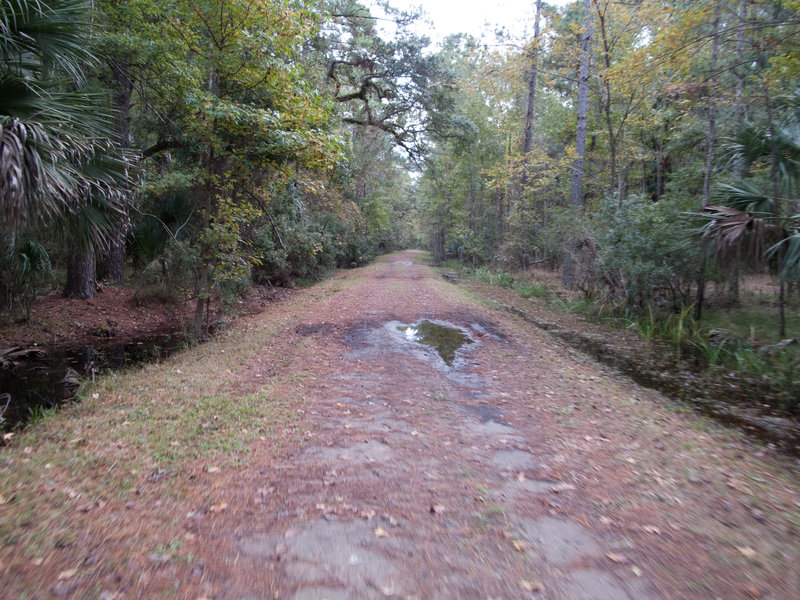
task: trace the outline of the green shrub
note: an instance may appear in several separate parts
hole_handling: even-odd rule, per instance
[[[52,267],[49,255],[45,247],[36,240],[28,238],[21,238],[14,243],[7,239],[6,243],[7,249],[0,258],[0,273],[2,277],[0,284],[0,308],[11,309],[18,306],[22,311],[26,320],[30,319],[30,312],[32,305],[40,290],[47,283],[53,279]]]
[[[517,289],[524,298],[529,298],[534,297],[539,298],[543,298],[547,296],[549,291],[547,284],[536,282],[531,282],[529,283],[520,283],[516,284],[515,289]]]
[[[700,254],[696,238],[687,232],[682,215],[692,206],[692,199],[664,199],[657,203],[631,195],[620,208],[615,200],[607,202],[593,224],[597,233],[598,254],[596,266],[599,280],[603,283],[606,293],[612,298],[643,311],[650,301],[677,311],[691,302],[693,282],[699,269]]]

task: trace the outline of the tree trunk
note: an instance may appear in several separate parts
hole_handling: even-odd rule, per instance
[[[122,283],[124,275],[125,251],[125,228],[121,228],[115,235],[113,240],[110,244],[108,250],[103,253],[102,259],[98,261],[97,268],[97,279],[109,281],[115,283]]]
[[[112,65],[113,83],[114,88],[113,101],[116,109],[116,127],[121,148],[129,148],[131,144],[130,123],[131,98],[133,90],[133,84],[129,75],[130,65],[127,60],[123,62],[116,62]],[[103,253],[97,265],[97,277],[101,280],[106,280],[116,283],[122,283],[124,275],[126,233],[129,225],[126,205],[125,213],[118,230],[107,251]]]
[[[209,275],[209,265],[205,260],[202,266],[201,275],[193,320],[193,326],[195,337],[201,339],[204,333],[204,309],[207,313],[210,294],[210,290],[208,289]]]
[[[773,218],[779,230],[782,241],[786,236],[782,226],[782,212],[778,184],[778,160],[772,101],[768,82],[762,72],[761,77],[762,88],[764,95],[770,146],[770,176],[772,187],[773,211]],[[786,335],[785,322],[785,303],[783,269],[783,264],[785,252],[782,247],[778,254],[778,272],[780,280],[780,287],[778,303],[779,313],[779,335],[782,339]]]
[[[735,71],[736,75],[735,110],[735,120],[736,124],[744,122],[746,110],[744,99],[744,92],[746,72],[743,67],[744,27],[747,17],[749,0],[741,0],[739,10],[739,19],[735,50],[738,67]],[[739,269],[739,253],[737,249],[730,267],[728,278],[728,302],[735,307],[740,302]],[[740,178],[743,174],[744,164],[739,160],[734,169],[734,175]]]
[[[706,161],[703,187],[702,206],[704,209],[708,205],[710,198],[711,180],[713,171],[716,141],[716,98],[717,66],[719,51],[719,26],[721,10],[718,0],[714,5],[713,33],[712,42],[711,73],[709,79],[710,90],[709,101],[709,121],[706,144]],[[697,282],[697,292],[695,310],[695,316],[697,320],[701,319],[705,293],[707,262],[707,248],[705,243],[702,243],[702,258],[701,269]]]
[[[599,3],[596,6],[598,20],[600,37],[602,41],[603,53],[603,64],[606,76],[602,77],[603,83],[604,98],[602,100],[602,106],[607,131],[609,148],[609,193],[618,185],[616,139],[611,111],[612,97],[609,77],[611,58],[611,51],[606,29],[606,16],[605,11],[601,11]],[[618,206],[621,208],[622,198],[618,197]]]
[[[583,178],[584,160],[587,132],[588,96],[589,67],[591,39],[593,32],[593,13],[590,0],[584,0],[585,19],[584,24],[584,34],[582,38],[579,74],[577,113],[576,157],[573,163],[571,182],[570,204],[577,209],[583,206]],[[569,289],[574,289],[576,282],[576,276],[574,263],[577,246],[575,241],[570,241],[567,246],[562,277],[562,285]]]
[[[535,114],[535,109],[536,89],[538,70],[538,58],[540,46],[540,26],[541,0],[537,0],[536,5],[536,13],[534,23],[534,33],[533,46],[531,54],[531,65],[529,71],[528,91],[525,128],[522,151],[525,156],[530,153],[532,146],[532,142],[533,122]]]
[[[738,306],[740,298],[739,291],[739,283],[740,279],[739,272],[739,250],[738,248],[734,255],[729,268],[728,279],[728,301],[731,306]]]
[[[67,277],[63,295],[68,298],[78,298],[85,299],[94,297],[96,281],[95,276],[95,253],[93,248],[83,249],[79,247],[70,247],[68,252],[67,263]]]

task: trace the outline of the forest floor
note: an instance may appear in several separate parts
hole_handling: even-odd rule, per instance
[[[637,385],[488,301],[480,284],[450,284],[423,263],[424,254],[410,251],[391,255],[270,304],[211,341],[155,365],[103,378],[81,392],[82,401],[15,435],[0,452],[0,565],[4,597],[272,599],[407,598],[544,598],[556,600],[795,598],[800,585],[800,475],[791,460]],[[434,351],[408,339],[403,330],[423,319],[453,325],[471,337],[450,367]]]
[[[189,299],[172,302],[139,302],[136,296],[136,288],[111,286],[105,288],[92,299],[66,299],[57,291],[38,298],[33,303],[30,320],[15,320],[10,317],[0,324],[0,349],[16,346],[26,347],[37,346],[56,347],[122,340],[126,341],[155,336],[162,333],[171,333],[190,330],[194,313],[194,300]],[[237,312],[248,314],[260,311],[267,303],[282,300],[292,292],[285,288],[266,288],[258,287],[251,290],[247,297],[239,301]],[[218,307],[210,317],[212,322],[223,317],[224,311]]]

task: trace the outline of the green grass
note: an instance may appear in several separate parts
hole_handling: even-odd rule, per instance
[[[708,369],[725,373],[736,372],[738,378],[756,382],[760,393],[764,392],[772,398],[771,402],[780,408],[794,410],[800,401],[800,344],[791,345],[775,353],[764,347],[779,342],[777,306],[762,294],[742,294],[742,306],[728,309],[705,307],[703,320],[698,322],[693,319],[693,305],[686,307],[679,313],[668,312],[649,306],[638,310],[622,305],[585,298],[564,299],[542,282],[521,280],[514,274],[493,272],[485,267],[472,270],[454,261],[449,261],[443,264],[447,269],[454,270],[461,276],[476,279],[485,283],[519,291],[523,297],[540,299],[557,312],[580,315],[595,323],[614,328],[628,328],[647,341],[661,340],[670,343],[677,359],[691,358],[707,365]],[[796,293],[786,305],[786,337],[800,337],[800,299]],[[727,341],[721,344],[709,336],[712,330],[724,330]]]
[[[748,304],[737,308],[721,309],[711,308],[704,311],[703,325],[708,329],[724,329],[736,338],[750,342],[773,344],[780,341],[777,307],[758,304]],[[786,338],[800,336],[800,303],[795,301],[786,306]]]
[[[538,298],[544,298],[549,294],[550,290],[546,284],[539,282],[530,282],[528,283],[520,282],[515,287],[525,299],[533,297]]]
[[[77,507],[96,502],[117,507],[129,500],[148,508],[141,535],[163,531],[167,536],[174,516],[173,505],[192,493],[192,475],[212,465],[227,470],[248,465],[256,445],[265,439],[268,453],[279,453],[285,438],[277,434],[296,423],[298,397],[279,396],[273,391],[283,378],[260,379],[256,383],[238,375],[247,372],[245,360],[254,356],[291,370],[292,357],[273,355],[269,348],[281,328],[280,322],[257,326],[252,325],[223,333],[213,341],[174,356],[164,362],[103,377],[93,384],[84,384],[79,391],[80,402],[53,413],[45,411],[34,425],[14,436],[0,459],[0,492],[4,499],[0,541],[20,556],[40,556],[59,546],[83,543],[87,520],[96,519],[94,507],[83,513]],[[308,372],[298,372],[297,380],[307,376]],[[138,496],[139,489],[146,489],[146,496]],[[153,497],[159,499],[159,505],[151,505]]]

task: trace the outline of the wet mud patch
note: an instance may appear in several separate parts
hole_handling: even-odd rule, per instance
[[[336,330],[336,326],[334,324],[326,322],[303,325],[298,325],[295,329],[295,333],[304,337],[313,335],[326,336],[331,335]]]
[[[503,414],[500,410],[485,403],[477,405],[461,405],[463,409],[467,412],[477,416],[481,424],[494,423],[507,427],[511,426],[502,418]]]
[[[645,579],[635,579],[627,577],[616,577],[610,573],[594,569],[581,569],[572,572],[568,580],[559,585],[560,590],[568,598],[572,600],[596,600],[600,598],[607,600],[648,600],[658,597],[651,584]]]
[[[580,561],[595,560],[602,556],[602,549],[594,534],[585,527],[573,522],[548,516],[544,516],[537,519],[520,519],[517,523],[517,527],[522,538],[539,554],[550,564],[557,567],[567,567]]]
[[[416,323],[404,323],[398,320],[385,321],[379,324],[367,323],[348,328],[341,342],[351,350],[344,357],[349,360],[365,360],[383,358],[390,354],[401,355],[410,355],[424,360],[433,366],[454,372],[467,365],[463,355],[464,347],[474,348],[477,344],[468,330],[444,321],[426,319]]]
[[[298,458],[299,462],[307,464],[313,462],[323,462],[329,465],[359,465],[386,462],[395,457],[393,450],[387,445],[375,440],[367,441],[344,447],[308,447]]]
[[[515,429],[507,424],[502,424],[495,421],[489,421],[484,423],[473,423],[467,424],[462,427],[462,431],[474,438],[479,438],[483,439],[492,438],[498,438],[499,443],[523,443],[524,439],[520,436],[515,434]]]
[[[377,526],[366,521],[332,522],[318,520],[299,529],[291,529],[282,535],[256,535],[240,541],[240,549],[245,555],[266,562],[272,562],[281,565],[293,591],[288,597],[295,599],[346,598],[375,598],[404,593],[402,570],[390,557],[391,546],[398,541],[378,538],[373,531]]]
[[[559,482],[545,480],[531,479],[522,479],[514,478],[505,485],[502,489],[504,495],[513,501],[533,494],[534,496],[552,494],[552,490]]]
[[[480,318],[470,321],[470,327],[480,335],[478,336],[489,336],[499,340],[507,340],[508,336],[500,329],[497,323]]]
[[[535,456],[527,451],[512,449],[496,451],[492,456],[492,460],[495,465],[506,471],[523,471],[529,469],[535,468],[537,465]]]

